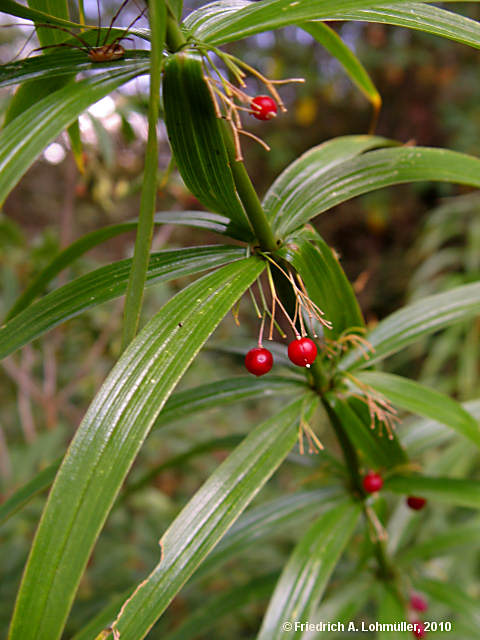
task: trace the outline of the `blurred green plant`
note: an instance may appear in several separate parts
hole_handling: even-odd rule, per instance
[[[474,585],[476,530],[480,485],[474,474],[480,440],[478,399],[463,406],[449,396],[412,379],[383,372],[378,367],[388,357],[442,329],[456,327],[479,314],[480,284],[475,277],[412,302],[367,328],[354,292],[335,253],[309,222],[319,214],[360,195],[404,182],[437,181],[480,187],[480,159],[445,149],[415,146],[372,135],[341,136],[314,147],[293,161],[259,199],[243,161],[242,136],[260,138],[243,127],[242,115],[253,110],[250,77],[283,109],[278,83],[221,46],[252,35],[295,25],[313,34],[344,67],[378,112],[379,94],[360,62],[324,21],[364,21],[414,28],[479,48],[480,26],[475,20],[423,3],[335,2],[315,0],[222,1],[203,6],[183,19],[180,0],[148,4],[150,28],[131,31],[152,43],[150,52],[110,58],[108,46],[124,38],[125,30],[109,25],[101,62],[92,62],[88,50],[71,51],[75,36],[65,2],[20,4],[4,0],[5,13],[35,22],[43,38],[66,48],[0,66],[0,84],[21,84],[12,100],[0,138],[0,198],[2,202],[47,145],[67,128],[78,165],[82,166],[76,120],[89,106],[137,76],[150,73],[148,138],[138,220],[89,233],[42,265],[28,289],[13,303],[0,333],[0,352],[4,358],[22,348],[22,363],[7,359],[6,371],[30,397],[35,392],[31,342],[83,312],[127,292],[121,339],[108,361],[116,361],[95,395],[64,455],[9,495],[0,510],[5,529],[8,594],[13,591],[28,547],[29,551],[10,624],[9,639],[56,639],[63,634],[73,605],[70,635],[77,638],[207,637],[220,616],[247,606],[253,611],[237,632],[275,640],[291,622],[291,637],[309,637],[303,623],[325,619],[413,623],[418,617],[409,600],[414,589],[427,594],[432,606],[424,617],[449,637],[461,639],[479,625],[472,596],[458,589],[459,576]],[[303,369],[291,365],[282,342],[270,342],[277,373],[261,379],[225,376],[174,391],[228,311],[235,319],[257,312],[261,335],[315,339],[319,355]],[[160,79],[165,122],[175,162],[186,186],[210,212],[188,211],[155,215],[158,180],[157,120]],[[232,434],[228,415],[224,432],[196,441],[197,412],[251,399],[262,399],[257,426]],[[137,230],[133,258],[104,265],[43,292],[88,250],[133,228]],[[225,244],[150,251],[154,226],[162,222],[220,233]],[[60,428],[39,437],[25,430],[31,458],[24,468],[38,467],[65,436]],[[145,285],[200,274],[159,306],[143,305]],[[35,496],[52,484],[33,542],[17,536],[15,515],[21,508],[36,521],[42,506]],[[209,366],[218,372],[218,359],[245,353],[247,329],[217,345]],[[218,465],[208,461],[200,488],[184,468],[206,452],[232,450]],[[185,476],[184,497],[170,499],[177,486],[164,478],[159,491],[149,490],[152,479],[165,470]],[[179,419],[187,420],[184,431],[169,451],[161,429]],[[222,565],[242,551],[257,570],[236,564],[234,581]],[[425,517],[405,508],[405,496],[429,499]],[[24,242],[21,232],[6,221],[1,225],[7,244]],[[385,490],[373,493],[363,478],[373,468]],[[3,445],[2,470],[7,478],[16,452]],[[133,541],[116,538],[138,511],[142,522],[133,522]],[[459,564],[457,536],[459,518],[466,562]],[[438,454],[422,464],[415,458],[422,447]],[[397,427],[401,411],[422,417]],[[239,300],[250,290],[252,304],[239,312]],[[56,417],[46,405],[46,427],[55,426]],[[246,511],[262,488],[267,499]],[[108,335],[112,331],[111,312],[102,321]],[[98,27],[90,27],[85,36],[95,43]],[[270,545],[276,535],[285,541],[283,550]],[[157,442],[164,456],[148,460]],[[142,310],[150,318],[137,336]],[[97,370],[96,351],[91,351],[88,366]],[[91,604],[99,590],[103,592],[101,607]],[[65,375],[82,360],[73,356]],[[275,485],[266,483],[282,465]],[[447,555],[449,564],[427,562]],[[45,379],[51,357],[44,351]],[[132,464],[146,457],[127,480]],[[377,638],[391,637],[389,630],[379,630]],[[112,156],[104,140],[104,162]],[[91,567],[85,569],[98,538]],[[283,470],[287,459],[295,472]],[[205,592],[213,594],[205,609]],[[282,398],[263,406],[270,396]]]

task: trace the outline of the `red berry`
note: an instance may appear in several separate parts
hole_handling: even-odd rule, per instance
[[[269,372],[273,365],[273,357],[270,351],[262,347],[252,348],[246,355],[245,360],[245,366],[249,372],[256,376],[261,376]]]
[[[415,621],[412,623],[416,626],[414,626],[413,635],[417,638],[424,638],[426,634],[425,626],[423,622],[419,621]]]
[[[305,367],[309,366],[314,362],[317,355],[317,348],[314,342],[309,338],[297,338],[288,345],[288,357],[293,363],[299,366]]]
[[[421,497],[409,496],[408,496],[406,500],[406,502],[409,507],[414,510],[419,510],[423,509],[426,504],[427,500]]]
[[[363,484],[364,490],[368,493],[374,493],[382,489],[383,483],[383,479],[379,474],[372,471],[370,471],[363,477]]]
[[[410,598],[410,607],[414,610],[418,611],[419,612],[425,612],[428,608],[428,604],[427,602],[421,595],[417,594],[412,594]]]
[[[251,114],[255,117],[260,120],[266,121],[271,119],[275,117],[277,113],[278,108],[276,102],[269,96],[263,95],[259,95],[252,99],[250,104],[252,108]]]

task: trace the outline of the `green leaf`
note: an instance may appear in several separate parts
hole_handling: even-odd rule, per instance
[[[158,184],[158,158],[159,150],[158,145],[157,126],[160,110],[160,98],[161,76],[163,60],[163,51],[165,43],[167,19],[167,9],[165,3],[150,2],[149,7],[149,21],[152,35],[151,39],[148,110],[148,136],[146,145],[138,222],[131,268],[125,297],[122,327],[122,338],[121,349],[125,349],[134,338],[138,330],[141,315],[153,233]]]
[[[156,429],[193,414],[197,414],[202,411],[260,397],[269,397],[287,394],[289,398],[305,391],[305,383],[285,377],[269,376],[267,380],[239,377],[215,382],[172,394],[169,398],[152,428]],[[25,506],[31,499],[51,485],[61,462],[59,460],[38,474],[0,506],[0,524]],[[162,462],[136,481],[126,484],[124,496],[143,486],[164,469],[177,465],[199,454],[216,449],[234,446],[242,439],[242,434],[203,442],[179,455]],[[324,495],[321,491],[314,495],[318,498]]]
[[[196,608],[174,631],[162,635],[163,640],[190,640],[200,634],[204,634],[221,623],[224,617],[237,613],[239,609],[250,603],[260,604],[263,600],[267,599],[273,589],[278,575],[276,573],[253,578],[246,583],[232,588],[202,603],[200,607]]]
[[[304,523],[343,500],[345,493],[343,487],[334,485],[318,489],[300,492],[285,496],[260,505],[248,511],[240,517],[203,563],[195,575],[195,579],[214,570],[239,553],[264,540],[270,540],[277,532],[282,533],[290,527],[304,526]]]
[[[7,125],[14,119],[22,114],[30,107],[45,97],[61,88],[64,85],[74,76],[72,74],[61,77],[51,78],[47,79],[42,82],[38,81],[31,82],[28,87],[20,86],[10,101],[5,116],[3,126]],[[48,2],[44,0],[30,0],[28,3],[33,10],[47,11],[52,15],[65,20],[69,18],[68,5],[64,0],[52,0]],[[35,28],[36,34],[41,46],[45,47],[49,47],[60,42],[64,39],[64,34],[60,30],[53,28],[40,27],[37,20]],[[75,145],[71,147],[75,150]]]
[[[379,93],[363,65],[350,48],[346,45],[335,31],[327,25],[320,22],[310,22],[299,25],[320,43],[331,55],[335,57],[342,66],[352,81],[372,104],[376,112],[380,109],[382,101]]]
[[[410,412],[435,420],[448,426],[460,433],[480,447],[480,429],[476,420],[457,402],[448,396],[415,381],[397,375],[380,372],[366,371],[356,376],[360,381],[372,387],[381,393],[395,405]]]
[[[172,298],[146,326],[121,357],[91,404],[68,450],[51,491],[34,541],[18,595],[10,632],[10,640],[27,640],[42,637],[54,640],[60,636],[77,587],[96,539],[139,449],[167,398],[203,344],[228,310],[262,271],[264,264],[255,258],[248,258],[226,266],[200,279]]]
[[[435,6],[416,2],[406,2],[397,5],[388,4],[375,8],[368,7],[345,11],[338,12],[338,19],[332,14],[332,19],[348,20],[366,22],[380,23],[410,28],[450,39],[480,49],[480,27],[479,23],[471,19]]]
[[[406,306],[395,312],[379,323],[366,337],[376,352],[366,361],[363,354],[360,350],[353,350],[340,361],[339,368],[344,369],[363,368],[368,367],[411,344],[421,337],[428,335],[457,322],[468,319],[479,313],[480,309],[480,282],[460,286],[445,292],[426,297],[422,300]]]
[[[325,319],[332,323],[332,329],[323,328],[325,337],[332,340],[338,339],[348,329],[364,327],[364,321],[359,306],[352,288],[336,256],[318,233],[310,232],[312,243],[304,239],[306,234],[295,236],[277,254],[291,264],[300,275],[312,300],[325,313]]]
[[[384,485],[385,489],[396,493],[419,496],[454,505],[475,508],[480,508],[480,481],[452,478],[432,477],[428,477],[420,475],[408,475],[396,474],[387,478]]]
[[[21,83],[41,80],[43,82],[48,79],[71,75],[86,71],[115,70],[122,70],[126,72],[135,72],[148,73],[149,65],[149,51],[127,51],[123,59],[106,62],[91,62],[83,51],[66,50],[62,49],[45,55],[40,55],[5,64],[0,66],[0,87],[10,86]],[[30,85],[24,89],[29,90]]]
[[[403,424],[400,433],[402,442],[410,452],[418,454],[428,448],[431,448],[450,440],[456,435],[451,429],[436,421],[425,419],[415,419]],[[480,422],[480,400],[475,400],[461,404],[463,408],[478,422]]]
[[[371,597],[372,586],[370,577],[366,574],[360,575],[357,574],[353,579],[344,578],[340,584],[323,600],[320,606],[310,620],[315,624],[328,621],[343,622],[347,630],[350,622],[354,620],[363,609],[367,600]],[[302,635],[302,640],[318,640],[318,632],[312,630]],[[321,637],[333,639],[338,638],[338,631],[323,632]]]
[[[67,27],[81,27],[82,25],[55,16],[36,9],[30,8],[18,3],[13,0],[2,0],[1,8],[2,12],[13,16],[41,23],[49,23]]]
[[[138,68],[125,71],[123,69],[101,73],[67,85],[40,100],[24,112],[21,118],[16,118],[5,127],[0,134],[0,203],[4,201],[9,192],[16,184],[46,146],[81,114],[86,108],[129,80],[144,72],[144,67],[140,62]]]
[[[180,22],[182,13],[183,5],[183,0],[167,0],[167,4],[169,8],[172,12],[178,22]]]
[[[270,540],[278,532],[283,535],[287,527],[295,528],[310,520],[321,512],[331,507],[332,502],[337,501],[340,496],[344,497],[345,493],[342,487],[333,486],[309,491],[299,492],[279,498],[263,504],[242,514],[197,570],[191,580],[200,579],[220,566],[242,551],[263,540]],[[114,605],[109,605],[96,616],[94,621],[90,624],[79,634],[75,636],[73,640],[90,640],[115,619],[121,607],[122,602],[116,598]],[[131,589],[122,600],[124,600],[131,594]],[[92,634],[87,634],[88,628],[92,628]]]
[[[289,398],[296,394],[305,392],[308,387],[305,382],[287,377],[269,375],[264,378],[238,377],[217,381],[185,390],[172,395],[166,404],[156,423],[156,427],[175,421],[204,410],[223,407],[242,400],[283,395]]]
[[[30,481],[24,485],[0,505],[0,525],[20,510],[34,497],[49,487],[53,481],[59,466],[60,460],[53,463],[41,471]]]
[[[104,227],[84,235],[54,257],[50,263],[36,276],[15,303],[5,319],[9,320],[25,308],[39,295],[43,292],[49,282],[64,269],[89,250],[111,238],[123,233],[136,230],[138,222],[134,220]],[[171,211],[156,213],[154,222],[156,225],[165,224],[176,224],[209,229],[221,234],[225,234],[230,221],[226,218],[217,214],[199,211]]]
[[[210,231],[224,235],[229,235],[234,238],[241,239],[241,237],[234,235],[234,230],[230,220],[226,217],[215,213],[204,211],[170,211],[157,213],[155,217],[156,224],[164,223],[165,224],[175,224],[207,229]]]
[[[327,171],[321,167],[320,171],[315,171],[316,163],[303,178],[296,190],[292,190],[288,197],[283,196],[273,210],[269,210],[274,228],[279,235],[284,236],[298,228],[319,214],[354,197],[385,187],[409,182],[428,181],[442,181],[480,187],[480,159],[464,154],[443,149],[404,146],[395,148],[374,150],[337,164]]]
[[[342,20],[383,21],[381,16],[385,16],[385,22],[418,29],[457,40],[478,47],[480,27],[472,20],[470,25],[460,15],[456,21],[453,17],[420,12],[424,5],[400,0],[391,0],[387,5],[382,1],[370,0],[367,7],[362,0],[344,0],[340,3],[333,0],[300,0],[294,3],[289,0],[263,0],[260,4],[246,0],[226,0],[208,4],[189,15],[185,21],[186,28],[194,33],[196,37],[206,42],[217,45],[236,40],[258,33],[312,20]],[[405,14],[410,11],[410,21]]]
[[[379,591],[380,601],[377,614],[377,619],[380,624],[387,625],[394,625],[394,623],[399,623],[408,619],[408,615],[403,604],[399,598],[398,594],[394,590],[389,582],[381,582],[379,585]],[[378,640],[403,640],[406,636],[405,632],[400,631],[396,631],[392,630],[379,630],[377,634]]]
[[[253,239],[253,234],[242,205],[237,194],[233,177],[229,164],[220,126],[220,121],[216,116],[211,95],[205,80],[201,57],[197,54],[185,51],[169,56],[165,66],[163,85],[163,96],[166,126],[170,142],[179,171],[187,187],[207,208],[227,216],[242,233],[245,241]]]
[[[283,217],[290,211],[295,211],[305,203],[305,190],[311,195],[316,195],[316,184],[325,173],[372,148],[395,144],[395,142],[378,136],[358,135],[337,137],[317,146],[304,153],[286,168],[277,178],[268,190],[263,201],[264,208],[272,220]]]
[[[381,468],[391,468],[392,466],[404,464],[407,459],[406,455],[394,434],[392,439],[388,438],[386,434],[381,431],[382,427],[378,425],[374,431],[370,426],[371,420],[367,406],[355,398],[341,399],[333,393],[328,393],[323,397],[337,417],[346,433],[366,466],[376,469]]]
[[[474,549],[480,545],[480,538],[478,534],[480,525],[480,519],[476,518],[470,521],[466,524],[457,524],[453,527],[443,532],[431,536],[422,542],[410,545],[400,552],[397,556],[397,561],[403,566],[407,566],[420,560],[424,561],[433,558],[454,555],[463,552],[465,548]]]
[[[439,602],[447,605],[456,616],[461,620],[462,624],[468,624],[473,638],[477,634],[480,623],[480,613],[478,605],[478,598],[473,597],[457,584],[448,583],[421,577],[416,577],[414,580],[415,587],[429,596],[435,602]]]
[[[287,455],[296,440],[300,414],[306,397],[289,405],[279,413],[254,429],[238,448],[224,461],[184,508],[161,538],[161,560],[152,572],[137,588],[133,595],[124,605],[112,628],[124,640],[142,640],[182,586],[242,512]],[[314,397],[309,404],[318,400]]]
[[[7,315],[6,320],[10,319],[24,309],[37,297],[44,291],[49,282],[68,266],[81,256],[91,249],[111,238],[123,233],[137,229],[137,221],[108,226],[84,235],[65,249],[57,254],[37,276],[32,281],[19,297]]]
[[[296,546],[284,569],[271,599],[258,636],[258,640],[276,640],[284,622],[289,621],[294,625],[292,631],[288,634],[288,638],[300,638],[303,630],[295,629],[295,621],[308,621],[321,598],[331,575],[356,526],[361,509],[359,504],[348,501],[328,511],[312,524]]]
[[[0,359],[11,353],[60,323],[92,307],[120,296],[124,294],[131,266],[131,258],[102,267],[72,281],[48,294],[25,309],[0,328]],[[246,251],[242,248],[219,246],[209,246],[190,249],[168,250],[151,254],[146,286],[162,281],[166,281],[182,276],[196,273],[231,262],[244,256]]]

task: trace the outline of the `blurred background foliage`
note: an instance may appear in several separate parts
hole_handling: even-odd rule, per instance
[[[146,81],[141,77],[91,108],[80,120],[84,148],[85,174],[78,173],[65,135],[49,146],[8,198],[0,220],[1,312],[4,316],[18,295],[58,250],[92,229],[137,217],[146,135]],[[372,324],[410,300],[480,278],[480,198],[461,187],[443,184],[416,184],[386,189],[344,204],[315,221],[320,232],[341,256],[343,267],[354,285],[368,322]],[[62,454],[89,402],[120,352],[122,301],[113,301],[69,321],[0,364],[0,493],[3,498]],[[362,23],[330,23],[366,66],[384,101],[376,132],[401,141],[449,148],[477,155],[480,132],[480,85],[478,81],[478,51],[416,32]],[[372,115],[370,105],[347,78],[338,63],[305,32],[290,27],[276,33],[266,33],[229,46],[230,51],[272,78],[305,77],[305,85],[286,85],[281,91],[289,112],[266,124],[249,120],[249,129],[266,140],[273,150],[269,154],[250,140],[244,143],[246,163],[261,195],[284,167],[309,147],[336,136],[368,132]],[[165,470],[123,498],[111,514],[85,576],[69,623],[68,638],[109,601],[106,594],[121,593],[140,580],[159,557],[158,539],[177,512],[226,454],[226,445]],[[479,396],[480,321],[454,326],[390,360],[387,369],[421,380],[464,401]],[[151,434],[130,475],[131,483],[165,461],[204,441],[245,433],[247,427],[268,415],[279,398],[214,411]],[[259,574],[279,571],[298,533],[294,522],[274,538],[185,589],[149,637],[158,638],[206,600]],[[23,566],[44,501],[41,495],[0,529],[0,628],[6,627]],[[327,459],[293,455],[261,494],[261,502],[316,484],[330,470]],[[158,210],[200,208],[175,171],[168,174],[170,155],[165,129],[160,121]],[[244,373],[242,362],[209,348],[194,362],[180,388]],[[133,234],[126,234],[106,242],[75,263],[52,284],[52,288],[95,267],[132,255]],[[251,638],[257,628],[269,591],[264,585],[258,596],[215,628],[215,638]],[[207,232],[165,225],[156,229],[153,248],[219,242],[219,238]],[[239,328],[230,316],[215,334],[215,341],[241,337],[255,341],[257,326],[248,301],[243,301]],[[30,27],[0,28],[0,62],[7,62],[17,54],[31,32]],[[465,510],[437,509],[421,528],[408,529],[420,541],[456,519],[465,520]],[[183,283],[148,288],[143,316],[148,319]],[[478,550],[471,548],[472,562],[462,563],[464,589],[478,596]],[[346,577],[361,540],[354,540],[329,589],[335,595],[335,580]],[[431,559],[434,575],[447,575],[453,559]],[[109,24],[116,3],[102,2],[102,24]],[[428,619],[440,619],[448,609],[440,602],[431,606]],[[470,3],[461,12],[479,19],[478,3]],[[138,11],[132,2],[120,22],[125,25]],[[96,22],[96,3],[86,3],[89,22]],[[10,93],[0,92],[0,113],[4,113]],[[362,617],[375,616],[367,601]],[[399,507],[399,519],[413,518]],[[202,2],[185,2],[188,11]],[[443,455],[441,447],[435,451],[434,462]],[[476,461],[469,463],[475,476]],[[210,632],[194,637],[209,638]]]

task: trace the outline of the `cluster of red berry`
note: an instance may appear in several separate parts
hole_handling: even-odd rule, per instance
[[[311,338],[299,337],[289,344],[288,349],[288,356],[291,361],[298,366],[304,367],[308,367],[315,361],[317,354],[317,347]],[[245,365],[248,371],[256,376],[261,376],[266,374],[272,369],[273,363],[273,357],[271,352],[265,348],[260,346],[250,350],[246,355],[245,360]]]
[[[383,479],[381,475],[373,471],[369,471],[363,478],[363,487],[366,493],[375,493],[381,490],[383,486]],[[426,499],[418,496],[408,496],[406,499],[406,503],[409,508],[416,511],[423,509],[426,504]]]

